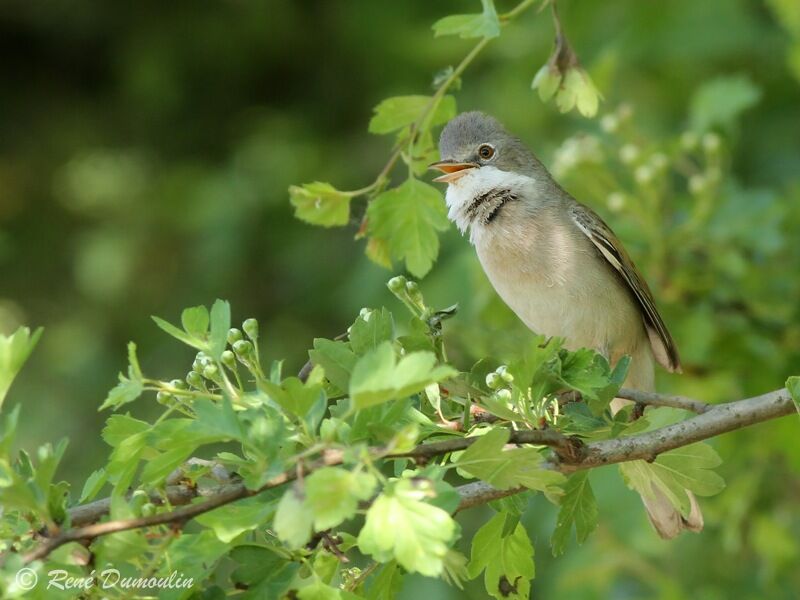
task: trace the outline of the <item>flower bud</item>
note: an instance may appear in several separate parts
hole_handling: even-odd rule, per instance
[[[246,357],[250,355],[253,351],[253,346],[251,342],[244,340],[240,340],[235,342],[232,346],[234,353],[239,357]]]
[[[181,390],[185,390],[188,388],[187,383],[182,380],[178,379],[174,379],[169,382],[169,385],[173,388]]]
[[[608,133],[613,133],[617,131],[619,127],[619,119],[617,115],[611,114],[607,114],[602,117],[600,121],[600,125],[603,130]]]
[[[258,321],[254,318],[248,318],[242,323],[242,328],[246,334],[252,341],[257,341],[259,334],[259,326]]]
[[[202,389],[204,386],[204,382],[202,377],[198,371],[193,370],[188,373],[186,377],[186,381],[188,385],[194,388],[198,389]]]
[[[228,344],[232,345],[238,341],[243,339],[243,335],[240,329],[234,328],[230,328],[227,336],[227,340]]]
[[[546,64],[539,69],[532,82],[531,88],[538,90],[539,97],[544,102],[549,101],[557,91],[561,83],[562,75],[558,68],[549,64]]]
[[[514,379],[513,375],[508,371],[508,367],[506,365],[502,365],[496,369],[496,373],[501,377],[504,382],[509,383],[513,383]]]
[[[225,350],[221,356],[221,361],[227,368],[234,369],[236,366],[236,358],[233,352],[229,350]]]
[[[422,303],[423,299],[418,283],[414,281],[408,281],[406,284],[406,290],[411,300],[416,303]]]
[[[720,149],[721,143],[721,139],[716,133],[710,132],[704,135],[702,139],[703,147],[705,151],[711,154],[716,153]]]
[[[496,396],[502,401],[509,401],[512,399],[512,395],[511,390],[504,388],[505,389],[501,389],[496,392]]]
[[[638,159],[640,153],[638,147],[632,144],[627,144],[620,149],[619,154],[620,161],[625,164],[630,165]]]
[[[669,162],[668,157],[664,154],[659,152],[652,155],[650,159],[650,163],[651,167],[657,171],[663,171],[667,167]]]
[[[401,294],[405,289],[407,279],[403,276],[397,276],[392,278],[388,281],[387,286],[394,294]]]
[[[617,192],[612,192],[607,198],[607,204],[609,209],[615,212],[619,211],[624,207],[625,203],[625,197],[623,193]]]
[[[212,364],[206,366],[203,370],[202,374],[206,379],[213,380],[219,375],[219,370],[217,366]]]
[[[164,405],[169,404],[175,400],[175,397],[171,394],[167,392],[163,391],[158,391],[156,398],[158,403]]]
[[[634,175],[637,182],[641,185],[645,185],[652,181],[654,174],[653,169],[649,166],[645,165],[641,165],[635,170]]]
[[[621,103],[617,110],[617,114],[620,121],[625,121],[631,118],[633,114],[633,107],[628,103]]]
[[[689,180],[689,189],[691,193],[697,195],[702,193],[706,189],[707,181],[705,177],[701,175],[692,175]]]
[[[493,372],[486,375],[486,384],[489,389],[495,390],[501,387],[503,383],[502,377],[496,372]]]
[[[143,517],[153,516],[156,512],[156,507],[152,502],[147,502],[141,506],[140,512]]]

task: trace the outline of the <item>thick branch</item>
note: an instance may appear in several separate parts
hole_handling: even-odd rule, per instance
[[[787,390],[781,389],[757,397],[724,404],[708,405],[694,400],[671,396],[649,395],[648,403],[665,406],[703,406],[702,413],[682,422],[638,435],[583,444],[554,431],[516,431],[511,433],[509,442],[547,445],[554,448],[556,455],[546,467],[566,473],[578,470],[640,459],[652,460],[662,453],[738,429],[793,413],[795,408]],[[276,477],[257,490],[249,490],[238,482],[203,491],[182,485],[167,486],[167,498],[172,505],[187,504],[199,496],[206,495],[206,500],[152,516],[120,520],[75,527],[46,540],[37,548],[24,557],[26,562],[41,559],[60,546],[73,541],[86,542],[103,535],[139,528],[169,524],[178,526],[199,515],[238,500],[256,495],[263,491],[283,485],[322,466],[342,464],[342,453],[328,451],[322,458],[304,467],[295,468]],[[480,438],[473,437],[423,444],[407,453],[389,455],[384,448],[373,450],[375,457],[391,458],[406,457],[424,460],[466,448]],[[524,487],[501,491],[483,482],[475,482],[458,487],[461,498],[460,510],[524,491]],[[73,524],[78,525],[95,521],[108,514],[110,502],[106,499],[70,509]]]

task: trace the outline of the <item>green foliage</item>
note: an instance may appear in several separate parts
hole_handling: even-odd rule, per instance
[[[434,23],[433,28],[436,36],[451,35],[457,35],[463,38],[492,38],[500,35],[500,23],[493,0],[481,0],[483,11],[478,14],[467,14],[451,15],[443,18]]]
[[[473,538],[471,558],[468,567],[469,576],[474,579],[483,571],[486,591],[494,598],[499,600],[510,599],[525,599],[529,597],[531,581],[535,576],[534,549],[526,531],[518,519],[507,513],[500,512],[482,526]]]
[[[0,408],[2,408],[3,401],[14,379],[36,345],[43,331],[40,327],[31,336],[29,328],[21,327],[12,336],[0,335]]]
[[[690,118],[692,127],[699,131],[706,131],[715,127],[730,128],[738,121],[741,113],[755,105],[761,99],[761,91],[748,77],[741,75],[716,78],[706,83],[695,92],[690,105]]]
[[[564,487],[564,492],[560,502],[560,509],[558,514],[557,523],[551,539],[552,554],[556,556],[564,553],[567,541],[574,526],[577,543],[582,544],[597,525],[598,519],[598,507],[590,484],[588,471],[580,471],[572,474]]]
[[[456,525],[449,512],[425,502],[425,498],[434,492],[427,483],[408,480],[399,480],[389,484],[381,495],[377,497],[367,512],[365,524],[358,537],[359,549],[381,563],[393,559],[409,572],[418,572],[424,575],[435,576],[442,574],[444,558],[456,532]]]
[[[398,360],[390,342],[384,342],[357,361],[353,369],[350,385],[350,397],[355,409],[361,409],[395,399],[399,399],[421,391],[430,384],[439,382],[455,375],[456,371],[446,366],[435,366],[436,356],[430,352],[412,352]]]
[[[349,221],[351,195],[337,190],[328,183],[320,182],[315,182],[289,188],[290,200],[295,209],[295,216],[308,223],[326,227],[346,225]]]
[[[405,261],[406,269],[415,277],[422,277],[429,272],[438,254],[439,248],[438,232],[448,229],[448,222],[445,209],[440,192],[428,184],[415,179],[408,179],[405,183],[394,189],[384,192],[371,202],[367,213],[370,233],[387,244],[387,251],[392,258]]]
[[[597,523],[597,508],[584,472],[567,479],[548,465],[548,449],[530,444],[508,449],[511,423],[523,429],[540,428],[544,419],[553,430],[574,430],[575,417],[555,410],[558,392],[581,390],[596,416],[582,424],[582,435],[603,439],[631,430],[608,425],[607,399],[617,391],[626,365],[612,371],[605,360],[589,350],[565,351],[557,340],[537,341],[513,368],[501,366],[476,385],[473,373],[463,373],[446,363],[441,325],[456,309],[435,310],[426,303],[417,283],[397,276],[388,285],[405,306],[418,333],[395,337],[395,317],[385,308],[363,309],[341,341],[317,339],[310,354],[317,364],[302,377],[283,376],[278,362],[266,374],[260,363],[259,324],[247,318],[240,329],[231,329],[229,304],[218,300],[210,310],[198,305],[181,314],[182,329],[157,319],[160,328],[192,348],[200,348],[185,381],[150,379],[143,374],[133,342],[128,346],[128,372],[102,405],[114,410],[145,397],[164,405],[162,415],[152,422],[121,413],[111,414],[101,435],[111,449],[106,463],[87,478],[78,501],[85,502],[111,487],[110,517],[122,519],[170,511],[170,505],[154,502],[178,482],[211,495],[236,484],[246,491],[235,502],[217,506],[194,519],[202,532],[176,535],[166,526],[152,528],[159,550],[138,529],[93,541],[97,553],[135,568],[141,555],[182,570],[200,586],[217,570],[231,572],[231,580],[258,593],[314,598],[382,598],[394,592],[400,577],[397,566],[410,573],[442,578],[455,587],[483,572],[487,592],[497,598],[527,598],[534,573],[532,544],[519,518],[525,506],[510,502],[474,536],[470,563],[455,547],[461,531],[453,516],[461,501],[458,492],[442,478],[452,469],[466,479],[478,479],[499,489],[526,487],[562,504],[553,540],[553,553],[561,553],[573,524],[582,543]],[[35,463],[24,452],[13,466],[5,440],[0,457],[0,499],[5,507],[3,529],[25,522],[51,528],[69,525],[72,502],[68,484],[53,479],[67,443],[40,448]],[[656,485],[680,505],[684,487],[704,496],[721,490],[721,480],[712,470],[720,461],[710,447],[700,444],[661,455],[653,464],[635,462],[622,468],[628,484],[645,494]],[[409,465],[402,454],[443,435],[475,439],[464,451],[437,457],[427,465]],[[336,557],[355,547],[383,568],[364,590],[364,577],[343,568]],[[461,417],[473,401],[496,416],[496,423],[469,425],[457,432],[446,424]],[[5,546],[24,553],[38,544],[34,529],[26,528]],[[2,440],[13,437],[17,410],[7,415]],[[189,548],[205,557],[202,568],[190,562]],[[57,568],[63,559],[56,553],[47,558],[46,567]],[[253,567],[258,559],[271,566],[267,575]]]
[[[619,468],[628,486],[646,497],[653,498],[657,490],[667,497],[671,504],[686,517],[690,511],[690,504],[686,489],[700,496],[709,496],[719,493],[725,486],[723,479],[711,469],[720,466],[721,460],[715,451],[706,443],[697,443],[692,445],[677,449],[660,455],[651,463],[639,460],[621,464]]]

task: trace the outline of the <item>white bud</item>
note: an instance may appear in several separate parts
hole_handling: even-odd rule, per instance
[[[644,185],[652,181],[654,174],[652,167],[645,165],[643,165],[638,167],[635,171],[634,176],[636,180],[640,185]]]
[[[633,107],[628,103],[623,103],[618,107],[617,112],[620,121],[624,121],[630,119],[633,114]]]
[[[508,389],[501,389],[496,392],[496,396],[501,400],[504,401],[510,401],[512,397],[512,392]]]
[[[665,154],[658,152],[660,153],[656,153],[651,157],[650,162],[651,165],[655,170],[660,171],[664,170],[667,166],[669,162],[667,157]]]
[[[502,384],[502,378],[497,372],[493,372],[486,375],[486,383],[487,387],[491,389],[495,389],[499,388]]]
[[[721,142],[719,135],[712,132],[704,134],[702,141],[704,149],[708,152],[711,153],[717,152],[720,148]]]
[[[640,153],[639,148],[632,144],[627,144],[621,148],[619,152],[619,157],[621,161],[625,164],[631,164],[637,160]]]
[[[612,114],[607,114],[602,117],[600,121],[600,125],[603,130],[608,133],[613,133],[617,131],[619,126],[619,119],[616,115]]]
[[[707,181],[705,177],[701,175],[692,175],[689,180],[689,189],[691,193],[696,195],[701,193],[705,190]]]
[[[607,198],[607,204],[609,209],[616,212],[620,210],[624,207],[625,203],[625,197],[623,193],[617,192],[612,192]]]

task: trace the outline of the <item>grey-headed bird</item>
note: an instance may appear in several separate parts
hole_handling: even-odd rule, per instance
[[[449,121],[441,135],[439,146],[441,160],[430,166],[445,173],[433,181],[448,183],[446,198],[449,217],[463,233],[468,231],[483,269],[500,297],[530,329],[537,333],[564,338],[567,349],[591,348],[603,354],[613,364],[624,355],[632,357],[625,386],[646,391],[654,390],[654,361],[672,373],[681,371],[677,347],[658,312],[649,287],[616,236],[595,212],[577,201],[561,187],[521,140],[508,133],[496,119],[479,112],[466,112]],[[641,496],[651,522],[661,537],[673,538],[684,529],[700,531],[704,520],[693,494],[687,490],[691,511],[683,516],[655,485],[651,493]],[[611,410],[618,410],[623,403],[616,398]]]

